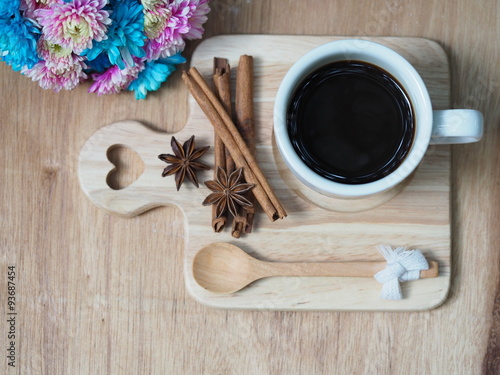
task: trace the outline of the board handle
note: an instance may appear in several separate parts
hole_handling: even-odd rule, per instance
[[[172,153],[170,145],[171,136],[175,136],[180,141],[189,136],[180,134],[169,134],[155,131],[136,121],[121,121],[106,126],[96,131],[86,142],[80,151],[78,163],[78,175],[81,188],[88,197],[94,204],[112,214],[127,217],[133,217],[156,207],[170,205],[177,206],[175,181],[173,177],[161,178],[161,172],[168,165],[158,159],[158,155],[165,153]],[[126,147],[137,153],[144,163],[144,170],[137,180],[125,188],[117,190],[110,187],[107,181],[109,174],[115,170],[115,165],[108,160],[108,151],[116,146]],[[181,189],[188,189],[197,190],[194,186],[184,184]]]

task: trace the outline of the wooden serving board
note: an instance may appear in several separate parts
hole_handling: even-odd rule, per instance
[[[423,161],[405,188],[393,198],[371,209],[359,203],[347,202],[341,208],[336,200],[307,192],[287,170],[274,144],[272,128],[274,98],[283,76],[295,61],[312,48],[340,38],[336,37],[245,35],[227,35],[206,39],[194,52],[191,64],[207,77],[211,77],[213,56],[228,58],[234,73],[240,54],[254,55],[255,69],[255,103],[257,134],[257,160],[288,213],[287,218],[272,223],[262,211],[257,212],[253,233],[238,239],[231,237],[229,227],[222,233],[214,233],[211,227],[211,208],[200,205],[210,191],[203,185],[198,189],[186,182],[177,193],[173,177],[163,179],[160,174],[166,165],[156,157],[162,153],[170,153],[171,134],[155,132],[136,122],[128,121],[108,125],[97,131],[81,149],[79,164],[79,176],[82,189],[95,204],[111,213],[131,217],[160,205],[176,205],[184,212],[186,230],[184,266],[186,285],[191,295],[200,302],[213,307],[236,309],[381,311],[413,311],[430,309],[439,306],[446,298],[450,283],[450,146],[431,146]],[[337,278],[315,277],[262,279],[235,294],[219,295],[203,290],[192,277],[192,260],[201,247],[214,242],[231,242],[261,260],[286,262],[370,261],[382,260],[375,246],[382,244],[420,249],[428,259],[439,261],[440,273],[438,278],[417,280],[403,284],[404,299],[399,301],[380,300],[381,284],[370,278]],[[419,72],[427,85],[435,109],[448,108],[450,99],[448,62],[446,54],[438,44],[426,38],[366,38],[391,47],[409,60]],[[117,145],[128,146],[139,154],[145,165],[144,173],[131,185],[121,190],[112,190],[105,181],[113,166],[107,159],[108,150]],[[193,98],[189,97],[190,114],[186,126],[174,136],[182,142],[195,134],[197,146],[213,145],[213,129]],[[200,181],[212,179],[213,171],[199,173]],[[213,164],[213,148],[201,160]]]

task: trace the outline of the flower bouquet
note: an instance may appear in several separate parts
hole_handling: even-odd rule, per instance
[[[144,99],[149,91],[156,91],[175,69],[175,65],[185,62],[181,54],[185,47],[185,40],[200,39],[204,31],[203,27],[209,11],[208,0],[0,0],[0,58],[13,68],[35,81],[43,88],[58,92],[62,89],[71,90],[81,82],[91,78],[93,82],[88,91],[98,95],[118,93],[122,90],[134,91],[136,99]]]

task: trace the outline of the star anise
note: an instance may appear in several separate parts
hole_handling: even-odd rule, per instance
[[[224,169],[218,167],[216,179],[214,180],[203,182],[213,192],[204,200],[203,205],[209,205],[216,204],[216,217],[219,217],[228,209],[233,216],[237,216],[239,206],[244,206],[251,207],[252,203],[246,198],[243,195],[254,187],[254,184],[244,183],[240,182],[242,175],[242,168],[237,169],[228,176]]]
[[[168,166],[163,170],[162,177],[170,176],[170,175],[175,174],[175,179],[177,190],[179,190],[186,177],[197,187],[200,187],[195,172],[197,170],[207,170],[211,168],[209,166],[197,161],[209,148],[210,146],[195,149],[195,137],[194,135],[182,145],[172,136],[171,145],[174,155],[168,154],[162,154],[158,156],[159,159],[171,165]]]

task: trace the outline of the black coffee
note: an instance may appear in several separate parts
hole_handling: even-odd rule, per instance
[[[328,179],[347,184],[361,184],[375,181],[388,175],[400,165],[409,151],[414,135],[414,116],[409,98],[396,80],[384,70],[368,63],[356,61],[342,61],[329,64],[317,70],[304,79],[293,95],[289,106],[287,119],[288,133],[296,152],[309,167],[318,174]]]

